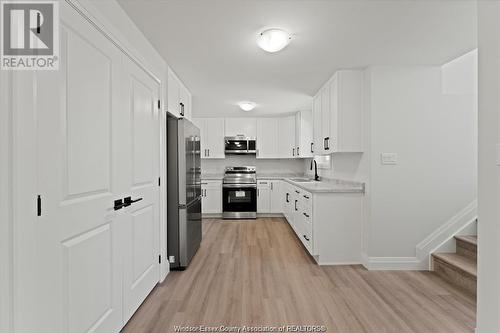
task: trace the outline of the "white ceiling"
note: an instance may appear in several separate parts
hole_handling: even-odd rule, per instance
[[[174,70],[193,94],[195,115],[238,115],[283,113],[310,107],[311,97],[326,80],[338,69],[364,67],[371,65],[408,65],[441,64],[476,47],[476,5],[474,1],[401,1],[355,0],[345,1],[311,0],[117,0],[128,14]],[[281,27],[295,35],[290,45],[281,52],[269,54],[258,48],[255,40],[257,33],[265,27]],[[248,114],[239,110],[235,103],[244,100],[256,102],[258,107]]]

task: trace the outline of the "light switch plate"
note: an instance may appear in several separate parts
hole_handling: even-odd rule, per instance
[[[397,164],[397,160],[398,158],[397,153],[381,153],[381,164],[384,165],[395,165]]]

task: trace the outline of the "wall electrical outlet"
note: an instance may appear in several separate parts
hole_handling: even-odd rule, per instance
[[[396,165],[398,161],[397,162],[398,158],[397,153],[381,153],[381,164],[384,165]]]

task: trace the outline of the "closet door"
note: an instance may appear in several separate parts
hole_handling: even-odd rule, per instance
[[[121,146],[123,162],[115,167],[126,170],[127,193],[134,203],[124,209],[125,217],[125,239],[123,244],[124,266],[124,317],[125,323],[130,318],[159,280],[159,189],[158,185],[159,169],[159,126],[157,102],[160,88],[159,83],[152,78],[128,58],[123,55],[124,67],[124,96],[122,100],[126,102],[120,114],[128,123],[120,130],[124,139]]]
[[[36,227],[36,250],[35,254],[36,274],[32,280],[37,291],[33,297],[37,305],[37,332],[43,333],[68,332],[118,332],[122,325],[122,256],[120,246],[127,216],[123,210],[114,211],[114,200],[125,196],[127,173],[119,153],[125,146],[116,129],[128,125],[119,104],[122,73],[121,54],[114,45],[63,1],[60,4],[61,16],[60,47],[60,71],[40,71],[36,73],[34,82],[36,86],[35,102],[38,126],[38,183],[41,205]]]

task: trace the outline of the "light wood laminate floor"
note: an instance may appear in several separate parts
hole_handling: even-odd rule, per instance
[[[395,271],[368,271],[361,266],[318,266],[308,255],[283,218],[262,218],[255,220],[234,221],[212,220],[203,220],[204,238],[201,246],[189,268],[182,272],[171,272],[163,283],[157,286],[123,330],[124,333],[156,332],[174,332],[174,325],[188,326],[193,325],[219,326],[262,325],[278,326],[291,324],[302,325],[325,325],[328,332],[370,333],[389,332],[423,332],[427,333],[450,332],[473,332],[475,325],[475,299],[448,284],[431,272]]]

